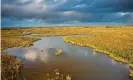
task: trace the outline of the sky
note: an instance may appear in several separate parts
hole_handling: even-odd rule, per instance
[[[36,26],[34,27],[41,26],[80,26],[84,25],[86,26],[95,25],[93,26],[100,25],[133,25],[133,0],[1,0],[1,13],[2,11],[1,18],[1,26],[4,27],[31,27]]]

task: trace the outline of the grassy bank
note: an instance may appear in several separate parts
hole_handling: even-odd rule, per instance
[[[40,39],[38,38],[21,37],[23,36],[23,32],[27,32],[33,34],[31,35],[40,36],[52,36],[69,35],[82,34],[86,34],[90,36],[86,37],[88,36],[82,37],[78,36],[68,37],[64,37],[64,41],[68,42],[82,46],[86,46],[93,47],[96,51],[103,52],[107,54],[114,59],[121,62],[125,63],[130,64],[131,68],[130,72],[130,76],[133,76],[133,40],[133,26],[128,26],[124,27],[54,27],[46,28],[42,27],[38,28],[18,28],[2,29],[1,32],[2,35],[0,36],[2,37],[1,42],[2,46],[2,50],[13,47],[27,47],[31,45],[35,41]]]
[[[108,54],[109,56],[117,61],[118,61],[132,65],[133,65],[133,28],[129,28],[130,29],[128,33],[127,29],[128,31],[128,28],[118,28],[114,29],[115,28],[112,28],[108,29],[99,30],[95,30],[87,33],[89,34],[90,33],[94,33],[89,35],[91,36],[85,37],[64,37],[64,41],[67,42],[81,46],[86,46],[94,48],[96,52],[97,51],[102,52]],[[133,66],[129,66],[131,67],[130,73],[130,77],[131,75],[133,78]],[[98,32],[101,31],[100,33]]]
[[[1,30],[1,50],[6,50],[7,48],[18,47],[27,47],[31,45],[32,45],[33,42],[37,40],[39,40],[39,38],[35,38],[21,37],[19,36],[23,36],[22,31],[18,29],[3,29],[5,30]],[[23,65],[22,66],[22,61],[21,61],[14,56],[14,55],[3,53],[1,53],[1,79],[4,80],[23,80],[23,77],[21,75],[21,69]]]
[[[2,50],[9,48],[16,47],[27,47],[31,46],[34,41],[39,40],[38,38],[34,38],[20,37],[15,37],[11,36],[13,37],[2,37],[1,43],[2,41]]]
[[[8,54],[2,53],[1,56],[1,79],[4,80],[23,80],[21,74],[21,70],[22,66],[23,66],[21,61],[14,56],[10,54]]]
[[[82,46],[87,46],[91,47],[95,49],[95,51],[103,52],[109,55],[114,58],[115,58],[115,60],[124,62],[125,63],[133,63],[133,56],[132,52],[133,54],[133,50],[132,47],[133,49],[133,44],[131,42],[133,41],[129,40],[132,38],[129,37],[123,38],[120,36],[116,36],[115,38],[113,34],[111,37],[111,33],[110,35],[99,36],[91,37],[66,37],[65,36],[64,41],[69,42],[73,44],[76,44]],[[121,39],[123,40],[120,40]]]
[[[23,31],[18,29],[5,29],[1,31],[1,43],[2,47],[1,45],[2,50],[9,48],[16,47],[30,47],[28,46],[32,45],[33,42],[37,40],[39,40],[39,38],[32,38],[26,37],[22,37],[23,35]]]

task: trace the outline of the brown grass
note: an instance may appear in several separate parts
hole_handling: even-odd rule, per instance
[[[1,79],[4,80],[22,80],[21,74],[22,62],[14,56],[10,54],[8,54],[2,53],[1,56]]]

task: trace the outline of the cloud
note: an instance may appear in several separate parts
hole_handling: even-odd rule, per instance
[[[121,16],[123,16],[130,13],[126,12],[119,12],[118,14]]]
[[[16,2],[21,3],[26,3],[32,0],[19,0]]]
[[[78,8],[83,8],[88,6],[85,4],[79,4],[73,7]]]
[[[24,54],[24,58],[31,61],[35,61],[37,58],[37,52],[34,50],[29,50]]]
[[[133,0],[2,0],[2,20],[4,20],[2,24],[5,25],[6,21],[11,20],[11,21],[15,21],[18,20],[18,22],[25,21],[35,22],[36,21],[40,23],[47,24],[54,24],[71,23],[75,24],[76,22],[79,23],[99,22],[111,22],[113,21],[120,22],[122,23],[124,21],[128,22],[132,22],[133,18]],[[15,22],[14,24],[16,24]]]

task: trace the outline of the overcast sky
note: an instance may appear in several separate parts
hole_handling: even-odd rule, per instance
[[[133,0],[2,0],[2,27],[10,27],[37,26],[57,26],[84,25],[133,25]]]

